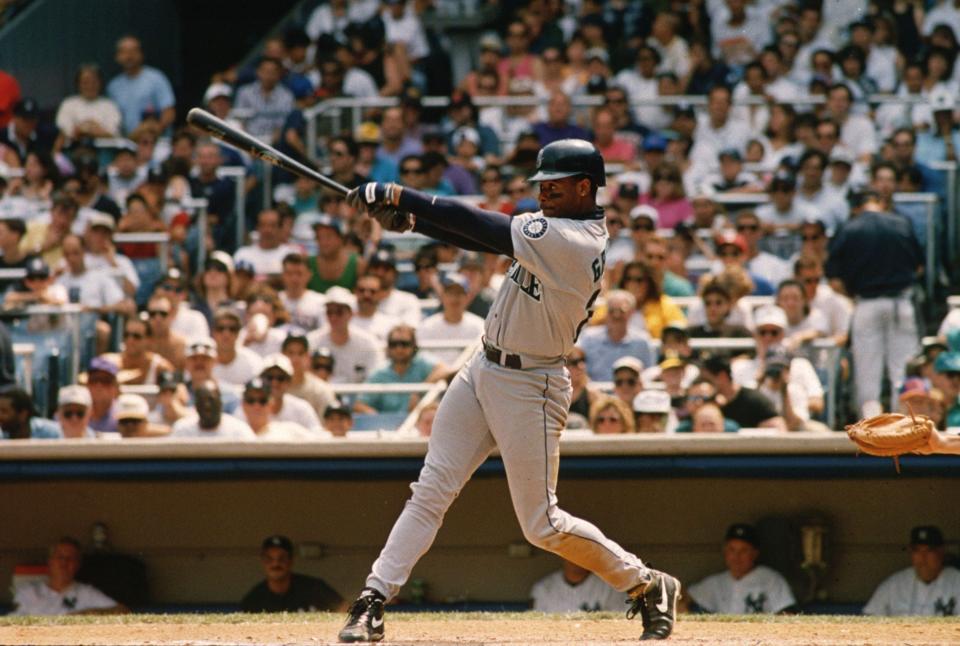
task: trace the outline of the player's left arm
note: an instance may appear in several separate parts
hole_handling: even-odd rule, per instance
[[[355,206],[369,210],[381,208],[391,208],[412,214],[416,219],[413,230],[459,245],[464,242],[482,246],[487,251],[513,256],[513,243],[511,235],[511,218],[501,213],[482,210],[452,199],[429,195],[395,184],[367,183],[351,191],[346,200]]]

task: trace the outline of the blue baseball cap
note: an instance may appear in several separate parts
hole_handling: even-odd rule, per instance
[[[657,151],[662,152],[666,150],[667,144],[666,138],[656,133],[649,133],[643,140],[642,145],[643,151]]]
[[[935,360],[934,367],[935,372],[939,373],[960,372],[960,352],[954,351],[940,353]]]
[[[725,537],[724,541],[735,539],[742,540],[750,544],[755,548],[759,548],[759,537],[756,528],[750,524],[742,523],[735,523],[728,528]]]

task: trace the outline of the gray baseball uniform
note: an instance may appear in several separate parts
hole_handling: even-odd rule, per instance
[[[562,357],[571,349],[600,291],[607,234],[602,211],[582,219],[545,218],[541,212],[521,215],[509,222],[515,260],[486,319],[486,349],[473,357],[454,379],[437,412],[424,466],[408,500],[367,580],[367,585],[383,593],[388,599],[396,595],[420,557],[429,549],[452,500],[496,445],[500,450],[515,511],[527,541],[594,572],[618,591],[628,591],[649,581],[648,568],[636,557],[605,537],[597,527],[558,508],[555,492],[559,463],[559,439],[566,420],[572,388]]]

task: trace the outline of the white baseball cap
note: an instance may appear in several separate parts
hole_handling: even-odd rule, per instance
[[[94,211],[88,219],[88,228],[101,227],[108,228],[111,232],[115,230],[116,223],[113,217],[109,214],[97,211]]]
[[[644,365],[642,361],[635,357],[631,356],[624,356],[615,361],[612,365],[612,372],[615,373],[621,369],[628,369],[634,371],[638,376],[644,371]]]
[[[271,369],[276,368],[281,370],[289,376],[293,376],[294,370],[291,362],[289,358],[283,354],[276,353],[265,356],[260,375],[262,375]]]
[[[58,406],[61,407],[68,405],[79,405],[89,409],[92,405],[92,399],[89,391],[86,387],[79,385],[69,385],[60,388],[58,394]]]
[[[665,414],[670,412],[671,408],[671,400],[670,396],[667,392],[660,390],[644,390],[637,394],[633,401],[632,407],[634,412],[639,413],[656,413]]]
[[[759,308],[755,311],[754,318],[755,327],[759,328],[765,326],[775,326],[785,330],[788,325],[787,316],[782,308],[774,305],[767,305]]]
[[[216,358],[216,345],[212,338],[207,337],[198,339],[190,343],[188,346],[186,354],[187,357],[196,356],[204,356]]]
[[[657,210],[653,207],[649,205],[640,205],[631,209],[629,216],[631,220],[635,220],[641,217],[645,217],[651,220],[656,228],[659,223],[659,215]]]
[[[136,394],[126,393],[120,395],[117,401],[117,420],[131,419],[146,420],[149,412],[149,406],[146,400],[141,396]]]
[[[938,85],[929,94],[928,99],[930,107],[933,112],[950,111],[954,109],[955,105],[955,99],[952,93],[945,87]]]
[[[218,82],[210,85],[204,93],[203,102],[208,103],[214,99],[220,97],[232,98],[233,92],[231,86],[225,83]]]
[[[333,304],[349,306],[351,310],[356,310],[356,300],[353,294],[345,288],[340,286],[332,286],[324,294],[327,305]]]

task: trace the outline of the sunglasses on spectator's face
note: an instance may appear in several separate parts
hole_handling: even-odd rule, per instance
[[[718,255],[722,258],[734,258],[738,257],[742,254],[739,249],[726,249],[719,251]]]
[[[423,172],[422,167],[405,167],[400,170],[400,174],[422,174]]]
[[[628,386],[632,387],[637,385],[638,382],[638,378],[619,378],[614,380],[614,384],[618,387],[623,386]]]
[[[86,413],[85,409],[76,409],[73,408],[69,409],[63,409],[60,414],[62,418],[69,419],[80,419],[84,417]]]
[[[115,383],[115,378],[111,375],[92,375],[88,377],[88,384],[93,385],[111,385]]]
[[[639,222],[635,222],[631,224],[631,228],[636,231],[638,230],[649,231],[654,231],[654,226],[652,222],[644,221]]]
[[[145,338],[145,334],[138,332],[125,332],[123,336],[125,340],[126,339],[131,338],[137,340],[141,340]]]
[[[805,242],[816,241],[823,239],[824,236],[821,234],[814,234],[810,235],[803,235],[801,239]]]
[[[332,364],[320,362],[311,364],[314,371],[327,371],[329,372],[333,370]]]
[[[686,400],[693,402],[706,402],[714,400],[713,396],[699,395],[688,395]]]
[[[169,316],[169,312],[162,310],[149,310],[148,313],[151,318],[155,317],[166,318]]]
[[[219,332],[229,332],[235,334],[239,333],[240,329],[240,326],[226,325],[218,325],[214,327],[214,331]]]
[[[776,337],[781,335],[783,331],[778,328],[767,328],[763,329],[757,329],[758,334],[762,337]]]
[[[166,283],[161,284],[161,288],[167,291],[171,291],[177,293],[182,293],[185,289],[181,286],[176,284]]]
[[[617,423],[621,421],[620,417],[613,415],[609,416],[598,416],[596,419],[598,423]]]
[[[413,342],[408,340],[391,340],[387,343],[389,348],[409,348],[413,347]]]
[[[269,398],[265,396],[260,397],[250,396],[244,396],[244,403],[250,405],[267,405],[269,402]]]
[[[147,420],[139,419],[125,418],[127,419],[122,419],[117,422],[118,426],[132,426],[139,425]]]
[[[290,377],[284,373],[276,372],[278,373],[267,373],[262,375],[262,378],[267,381],[276,382],[284,382],[289,381]]]
[[[760,229],[758,224],[738,224],[735,229],[739,232],[754,232]]]

